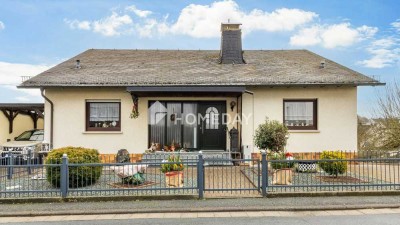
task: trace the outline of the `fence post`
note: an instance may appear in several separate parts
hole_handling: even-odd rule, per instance
[[[266,159],[266,153],[264,150],[262,153],[261,167],[262,165],[262,196],[265,197],[267,196],[268,176],[268,163]]]
[[[204,197],[204,161],[202,153],[200,151],[200,154],[198,156],[197,173],[197,183],[199,195],[199,199],[203,199]]]
[[[68,196],[69,180],[68,162],[68,158],[67,154],[63,154],[61,167],[60,182],[61,196],[62,198],[66,198]]]
[[[13,162],[13,155],[10,150],[7,157],[7,177],[10,181],[12,179],[13,173],[13,166],[12,168]]]
[[[27,168],[29,176],[30,174],[31,176],[31,166],[30,168],[31,160],[31,155],[32,153],[30,149],[28,151],[27,161],[27,165],[28,167]]]

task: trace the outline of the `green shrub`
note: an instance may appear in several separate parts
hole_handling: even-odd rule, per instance
[[[62,158],[63,154],[67,154],[69,164],[94,163],[101,163],[98,151],[94,149],[89,149],[78,147],[65,147],[63,148],[55,149],[51,151],[46,159],[46,164],[62,164]],[[88,186],[96,183],[101,175],[102,171],[102,166],[69,166],[69,188],[78,188]],[[47,166],[46,169],[47,176],[47,180],[55,187],[60,188],[60,181],[61,171],[60,166]]]
[[[268,159],[271,160],[270,163],[271,167],[276,170],[281,169],[293,168],[295,165],[294,161],[293,163],[294,157],[293,159],[293,154],[289,153],[285,153],[281,152],[279,153],[275,152],[273,153],[268,155]],[[285,162],[275,162],[272,160],[288,160]]]
[[[184,170],[184,165],[183,165],[181,160],[179,156],[176,156],[172,155],[167,158],[166,162],[168,162],[168,165],[167,163],[163,164],[161,164],[161,172],[164,173],[174,171],[180,171]]]
[[[256,133],[254,137],[254,142],[256,146],[260,149],[265,150],[269,150],[273,152],[281,152],[286,145],[288,137],[288,130],[286,126],[278,121],[274,120],[270,121],[267,119],[264,123],[259,125],[256,131]]]
[[[319,166],[327,173],[331,175],[335,175],[336,177],[340,174],[346,173],[347,169],[347,162],[345,161],[333,161],[327,162],[321,161],[323,162],[319,162]],[[322,151],[320,159],[323,160],[342,160],[346,159],[345,153],[340,151]]]

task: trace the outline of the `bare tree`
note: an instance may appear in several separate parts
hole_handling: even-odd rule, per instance
[[[375,136],[371,138],[378,138],[378,147],[389,150],[396,149],[400,147],[400,87],[398,83],[394,82],[394,83],[386,86],[384,93],[380,93],[378,96],[378,102],[377,107],[375,110],[375,115],[377,119],[375,119],[376,124],[373,132]]]

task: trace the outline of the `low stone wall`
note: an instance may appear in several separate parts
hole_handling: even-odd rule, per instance
[[[100,154],[100,158],[102,163],[116,163],[116,154]],[[143,154],[129,154],[131,163],[140,162],[142,159]]]
[[[320,158],[321,152],[303,152],[299,153],[291,153],[293,154],[295,159],[300,160],[298,159],[311,160],[319,160]],[[346,158],[347,159],[352,159],[357,158],[358,155],[357,152],[345,152]],[[252,153],[252,159],[256,159],[257,158],[261,160],[261,153]]]

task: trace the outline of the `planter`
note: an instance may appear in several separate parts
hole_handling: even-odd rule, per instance
[[[299,161],[297,167],[297,171],[300,172],[304,172],[313,173],[317,172],[317,163],[313,162],[303,162]]]
[[[281,169],[275,170],[274,175],[273,173],[273,177],[272,184],[275,185],[292,185],[292,178],[293,172],[291,168],[284,168],[286,169]]]
[[[256,160],[261,161],[262,159],[262,155],[259,153],[251,153],[251,156],[252,160]]]
[[[179,187],[183,187],[184,185],[184,178],[183,171],[173,171],[169,172],[166,172],[165,175],[166,186],[169,187],[174,187],[178,188]]]

